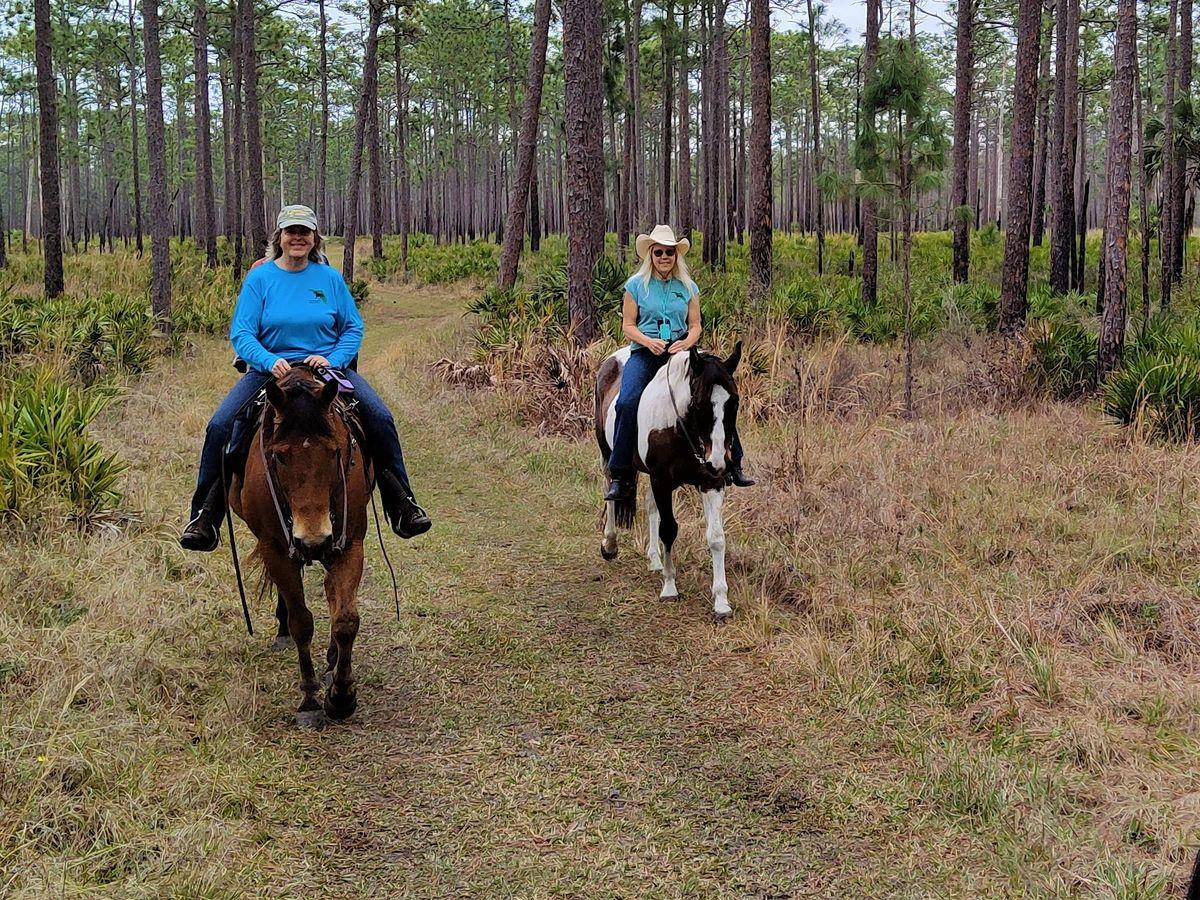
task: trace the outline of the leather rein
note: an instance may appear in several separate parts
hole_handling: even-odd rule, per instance
[[[673,411],[677,417],[676,427],[682,434],[689,447],[696,462],[705,473],[713,477],[722,477],[713,466],[711,462],[703,456],[701,445],[696,440],[687,426],[685,413],[680,413],[673,390],[668,361],[665,381],[666,380],[669,396]]]

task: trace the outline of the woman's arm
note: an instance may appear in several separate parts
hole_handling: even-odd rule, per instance
[[[263,295],[257,279],[252,272],[244,280],[236,304],[230,327],[230,339],[236,353],[254,370],[265,372],[271,372],[279,361],[278,357],[265,348],[258,338],[263,309]]]
[[[335,272],[332,280],[335,284],[335,290],[339,305],[338,322],[340,333],[336,344],[328,358],[329,364],[337,369],[347,366],[358,353],[363,339],[364,329],[363,321],[351,295],[342,278]]]
[[[671,354],[689,350],[698,343],[701,332],[701,313],[698,295],[693,295],[688,306],[688,331],[686,336],[672,343],[668,349]]]
[[[638,312],[638,305],[630,293],[626,291],[623,298],[622,311],[622,331],[631,341],[647,348],[656,355],[662,354],[666,348],[666,342],[660,339],[648,337],[637,328]]]

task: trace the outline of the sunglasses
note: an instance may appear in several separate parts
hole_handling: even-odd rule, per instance
[[[313,230],[306,226],[300,225],[293,225],[285,228],[284,232],[291,236],[298,236],[305,237],[310,236],[313,232]]]
[[[673,258],[676,252],[674,247],[661,247],[653,249],[653,254],[655,258]]]

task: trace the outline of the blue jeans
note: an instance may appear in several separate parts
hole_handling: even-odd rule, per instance
[[[195,518],[212,490],[221,480],[222,456],[227,446],[241,439],[241,435],[233,432],[238,413],[246,403],[253,399],[273,375],[251,370],[242,376],[216,410],[206,429],[196,488],[191,504],[191,516]],[[384,402],[361,374],[347,368],[342,374],[354,385],[359,413],[368,443],[368,448],[377,469],[389,469],[412,497],[412,493],[394,420]]]
[[[622,371],[621,386],[615,409],[616,415],[613,445],[608,464],[609,471],[613,476],[626,475],[632,471],[638,436],[637,412],[642,393],[657,373],[670,359],[670,354],[664,353],[657,356],[644,347],[635,347]],[[730,455],[734,465],[740,465],[744,453],[735,427],[730,442]]]

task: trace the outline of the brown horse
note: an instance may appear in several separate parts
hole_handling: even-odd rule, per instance
[[[267,404],[258,430],[252,437],[242,477],[234,479],[229,492],[230,508],[245,521],[258,540],[256,554],[279,593],[277,646],[295,645],[298,655],[302,700],[295,716],[300,727],[320,728],[327,717],[340,720],[352,715],[357,704],[352,667],[352,649],[359,627],[357,594],[363,571],[363,542],[367,529],[366,510],[373,484],[371,470],[337,393],[337,383],[320,381],[310,368],[298,365],[277,381],[266,382]],[[319,561],[327,571],[324,584],[331,622],[323,704],[318,701],[319,686],[312,661],[313,617],[304,600],[303,567]]]

